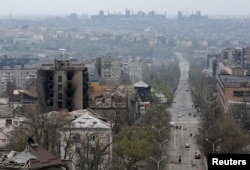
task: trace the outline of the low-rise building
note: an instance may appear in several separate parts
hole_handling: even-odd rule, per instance
[[[159,103],[167,103],[167,99],[165,95],[166,94],[161,93],[163,92],[158,92],[154,94],[156,95],[155,96],[159,99]]]
[[[8,169],[29,170],[35,170],[39,169],[54,170],[62,170],[67,169],[63,166],[63,162],[57,157],[51,153],[47,151],[44,147],[36,144],[28,144],[25,150],[21,152],[15,151],[13,151],[13,150],[8,153],[4,154],[0,159],[0,169]]]
[[[138,81],[138,82],[134,84],[134,89],[135,89],[137,94],[143,103],[144,102],[150,102],[151,98],[151,86],[142,81]]]
[[[77,117],[72,121],[65,125],[61,131],[61,143],[60,156],[62,160],[72,160],[72,165],[73,169],[77,170],[84,169],[103,169],[107,168],[111,165],[112,157],[112,128],[111,124],[104,119],[98,116],[93,112],[89,110],[86,109],[82,110],[74,111],[83,114]]]

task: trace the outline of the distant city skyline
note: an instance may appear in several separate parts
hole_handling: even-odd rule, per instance
[[[0,0],[1,5],[0,8],[0,15],[8,17],[10,14],[14,17],[24,16],[41,15],[68,15],[71,13],[76,13],[79,15],[83,14],[96,15],[98,14],[100,10],[103,10],[105,14],[109,13],[124,14],[126,9],[134,12],[132,13],[137,13],[139,11],[149,12],[150,11],[154,11],[158,14],[166,13],[168,17],[169,16],[177,16],[178,11],[182,11],[184,15],[189,15],[197,11],[201,11],[202,15],[250,15],[249,4],[250,6],[250,0],[7,0]]]

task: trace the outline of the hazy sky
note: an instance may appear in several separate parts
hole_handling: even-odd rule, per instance
[[[179,10],[183,11],[186,15],[187,11],[189,14],[193,11],[201,10],[202,14],[215,15],[250,15],[250,0],[0,0],[0,15],[5,15],[7,16],[11,13],[12,16],[37,14],[54,15],[60,14],[67,15],[70,13],[75,12],[78,14],[86,13],[93,14],[98,14],[99,10],[104,10],[104,12],[110,11],[110,13],[125,13],[126,8],[136,13],[141,10],[145,12],[148,12],[153,10],[158,13],[167,13],[167,15],[176,16]]]

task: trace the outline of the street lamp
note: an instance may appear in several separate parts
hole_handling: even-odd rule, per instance
[[[167,127],[165,126],[164,125],[161,129],[155,128],[157,127],[152,126],[153,129],[157,130],[159,134],[159,139],[160,137],[160,132],[165,128]]]
[[[157,120],[160,124],[161,125],[162,125],[162,121],[166,120],[168,118],[166,117],[165,117],[162,119],[161,120],[156,118],[157,117],[153,117],[153,119]]]
[[[206,138],[205,140],[211,144],[212,144],[213,148],[212,153],[214,153],[215,148],[215,144],[223,139],[221,139],[221,138],[217,140],[214,142],[211,141]]]
[[[160,170],[160,162],[167,157],[166,154],[164,157],[163,155],[159,161],[158,159],[158,161],[151,156],[150,155],[150,159],[157,163],[157,170]]]
[[[162,149],[162,145],[166,143],[167,141],[168,143],[168,139],[164,140],[163,142],[159,142],[155,139],[152,140],[157,143],[158,145],[159,143],[160,151]]]
[[[208,132],[213,126],[211,126],[207,129],[206,130],[200,127],[198,128],[201,130],[205,132],[207,138],[209,136],[207,134]]]

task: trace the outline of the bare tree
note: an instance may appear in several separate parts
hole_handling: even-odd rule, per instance
[[[71,159],[75,165],[77,169],[81,170],[82,169],[90,170],[107,169],[111,166],[112,156],[112,144],[111,131],[110,129],[110,134],[100,131],[96,131],[94,134],[91,128],[91,127],[80,132],[80,131],[75,130],[71,124],[69,123],[68,125],[64,127],[63,132],[61,135],[62,137],[62,150],[63,158],[66,159]]]
[[[110,148],[111,143],[103,143],[103,139],[104,141],[105,139],[97,134],[94,135],[98,136],[95,140],[91,139],[91,135],[87,134],[85,134],[86,140],[82,141],[80,145],[76,147],[76,154],[78,158],[79,164],[79,169],[93,170],[104,169],[109,169],[111,161],[111,157]]]

